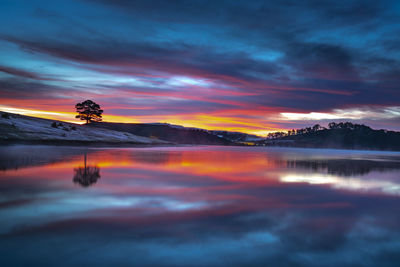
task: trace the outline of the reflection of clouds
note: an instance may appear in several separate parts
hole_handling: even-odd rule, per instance
[[[365,191],[380,192],[390,194],[400,195],[400,184],[398,183],[386,180],[371,180],[359,178],[344,178],[336,176],[327,175],[321,174],[312,174],[309,173],[305,174],[284,174],[280,179],[281,182],[288,183],[302,183],[315,184],[330,184],[333,188],[360,191]]]
[[[298,183],[303,182],[311,184],[329,184],[334,183],[338,180],[336,178],[328,176],[329,175],[313,175],[311,174],[305,175],[289,174],[291,175],[286,175],[280,178],[280,181],[291,183],[289,182]]]

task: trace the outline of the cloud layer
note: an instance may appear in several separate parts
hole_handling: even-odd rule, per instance
[[[101,104],[110,121],[161,121],[215,129],[229,129],[257,133],[311,123],[312,117],[282,119],[281,113],[318,113],[329,114],[339,120],[348,119],[365,122],[365,118],[353,114],[340,118],[338,110],[354,111],[369,110],[378,116],[368,121],[372,126],[400,130],[399,114],[388,118],[382,110],[399,110],[400,58],[397,48],[400,42],[398,35],[400,6],[396,1],[359,1],[338,5],[336,1],[267,1],[107,1],[61,1],[56,4],[48,1],[32,1],[23,4],[18,1],[4,1],[0,12],[3,22],[0,26],[0,44],[4,53],[0,56],[0,101],[7,107],[46,111],[72,112],[75,102],[90,98]]]

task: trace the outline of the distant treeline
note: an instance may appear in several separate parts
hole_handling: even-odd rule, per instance
[[[277,132],[269,134],[266,140],[256,143],[259,145],[266,145],[289,146],[299,147],[320,148],[334,148],[357,149],[382,150],[400,150],[400,132],[384,130],[375,130],[368,126],[361,124],[354,124],[350,122],[342,122],[338,123],[332,122],[328,124],[328,128],[322,127],[318,124],[313,126],[295,130],[291,130],[287,132]]]
[[[331,129],[356,130],[362,130],[366,131],[373,130],[371,127],[361,124],[356,124],[349,122],[342,122],[338,123],[332,122],[328,124],[328,128],[324,127],[323,127],[319,124],[315,124],[314,126],[310,127],[289,130],[286,132],[282,132],[284,131],[269,133],[267,136],[268,139],[278,139],[283,137],[313,133],[323,130]],[[381,131],[388,132],[387,130],[379,130]]]

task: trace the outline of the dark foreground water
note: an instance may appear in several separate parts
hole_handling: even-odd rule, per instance
[[[400,153],[332,150],[232,147],[109,148],[104,149],[37,146],[9,146],[0,148],[0,266],[69,266],[73,265],[108,266],[367,266],[400,266]]]

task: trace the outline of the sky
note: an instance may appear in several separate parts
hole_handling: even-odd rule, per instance
[[[286,0],[258,1],[204,1],[174,0],[164,1],[92,0],[42,1],[0,0],[0,110],[41,117],[80,122],[75,117],[75,104],[90,98],[104,109],[103,120],[119,122],[162,122],[200,128],[236,131],[264,135],[271,131],[284,130],[337,121],[349,121],[366,124],[379,129],[400,130],[400,1],[290,1]]]

